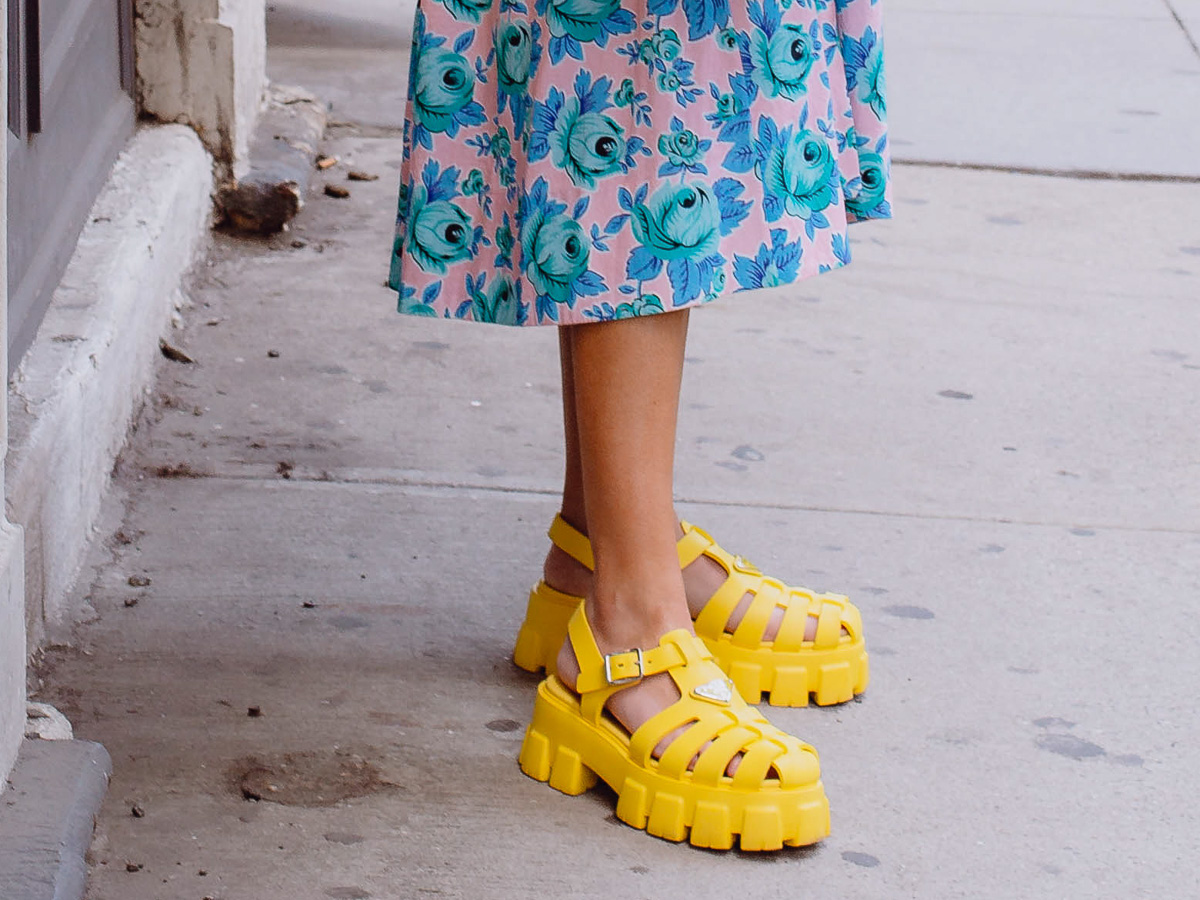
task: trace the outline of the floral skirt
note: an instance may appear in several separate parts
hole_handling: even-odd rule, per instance
[[[890,216],[890,168],[879,0],[524,0],[419,0],[414,30],[397,220],[389,283],[399,294],[399,312],[516,325],[564,325],[658,313],[705,303],[727,292],[782,285],[849,263],[848,223]]]

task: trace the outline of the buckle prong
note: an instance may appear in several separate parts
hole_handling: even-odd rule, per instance
[[[644,666],[644,654],[642,648],[635,648],[631,650],[604,655],[604,670],[607,683],[611,686],[618,686],[638,682],[643,678]],[[636,653],[637,671],[634,675],[621,678],[614,678],[612,670],[612,657],[617,656],[622,656],[629,653]]]

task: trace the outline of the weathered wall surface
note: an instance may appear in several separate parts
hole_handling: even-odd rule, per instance
[[[140,110],[164,121],[188,124],[197,131],[209,152],[220,162],[236,171],[247,155],[249,137],[262,102],[265,85],[265,0],[136,0],[137,91]]]
[[[0,515],[0,791],[12,767],[24,729],[25,681],[26,651],[24,617],[23,560],[20,529],[10,525]],[[5,314],[0,316],[0,371],[7,371],[7,260],[3,248],[7,246],[7,168],[0,165],[0,308]],[[0,16],[0,71],[7,71],[7,15]],[[8,432],[6,410],[0,408],[0,443],[6,445]],[[7,121],[7,91],[0,91],[0,122]],[[4,467],[0,460],[0,493],[4,487]]]
[[[15,759],[24,732],[25,714],[25,674],[26,652],[24,611],[22,530],[6,522],[0,522],[0,792]]]

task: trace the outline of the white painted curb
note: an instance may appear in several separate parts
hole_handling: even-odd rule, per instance
[[[183,276],[204,244],[211,215],[212,162],[195,133],[181,124],[140,127],[116,162],[109,180],[98,198],[34,342],[10,380],[8,401],[10,434],[6,478],[8,519],[25,529],[26,618],[30,628],[29,647],[35,647],[48,629],[68,622],[65,598],[76,576],[117,456],[153,378],[160,336],[167,330]]]

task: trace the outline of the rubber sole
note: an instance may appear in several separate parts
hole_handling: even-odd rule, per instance
[[[869,682],[869,658],[862,640],[844,642],[836,648],[776,654],[764,647],[750,649],[734,646],[729,635],[717,640],[702,638],[717,663],[729,676],[747,703],[757,704],[765,697],[770,705],[780,707],[805,707],[812,700],[817,706],[829,706],[847,702],[866,690]]]
[[[753,791],[698,785],[675,780],[636,765],[628,757],[628,739],[613,726],[597,728],[582,718],[571,693],[552,676],[539,686],[531,722],[526,732],[519,759],[523,773],[568,795],[580,795],[602,780],[618,794],[616,816],[625,823],[662,839],[715,849],[731,849],[736,840],[744,851],[765,851],[809,845],[826,837],[830,830],[829,806],[820,779],[802,787],[787,789],[769,786]]]
[[[729,676],[746,702],[757,705],[765,697],[767,704],[778,707],[804,707],[813,702],[820,707],[848,702],[867,689],[869,681],[869,659],[863,639],[844,641],[836,648],[776,654],[767,648],[743,648],[734,645],[729,634],[717,640],[701,637],[719,665]],[[569,619],[579,600],[539,584],[530,594],[526,615],[514,645],[513,660],[518,667],[531,672],[555,673],[557,654],[565,638]]]

